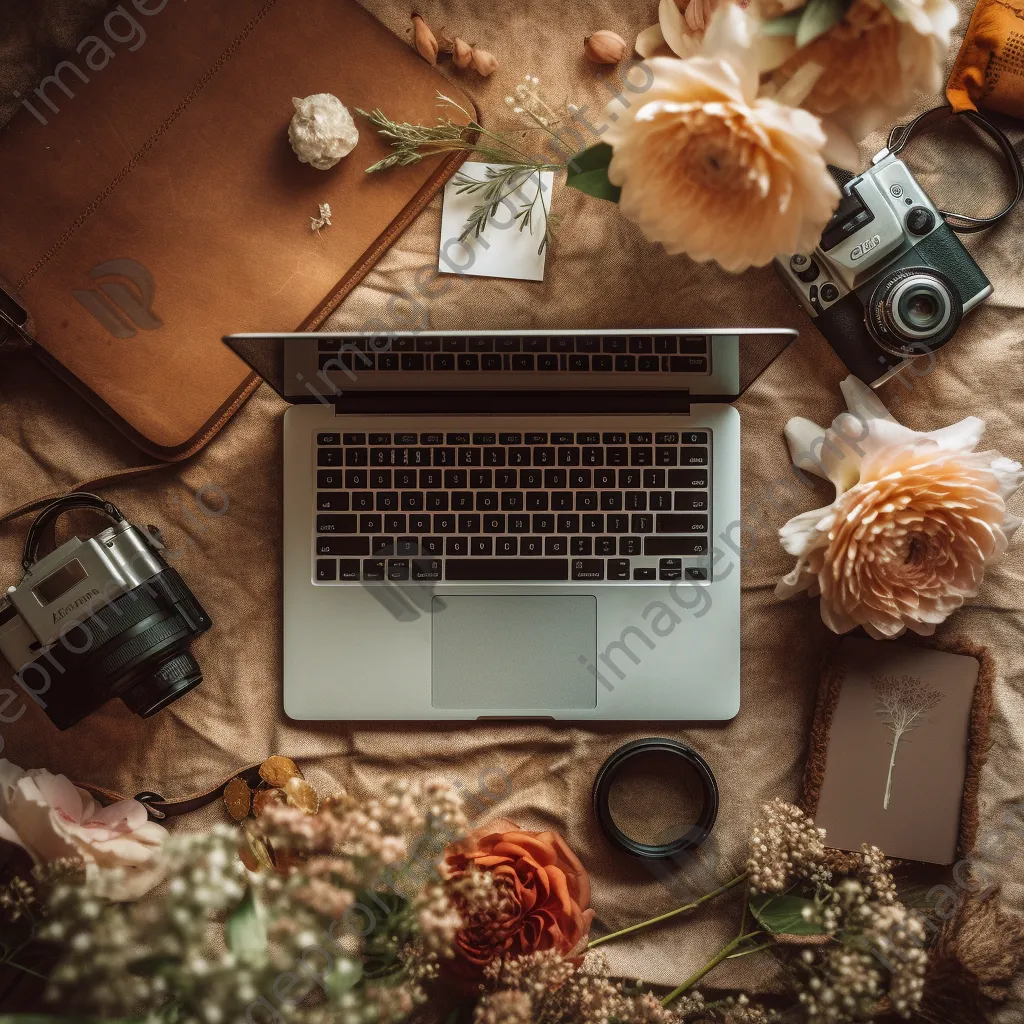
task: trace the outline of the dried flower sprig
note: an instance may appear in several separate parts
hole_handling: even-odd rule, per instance
[[[465,119],[464,123],[441,114],[432,126],[393,121],[377,108],[371,114],[357,108],[357,113],[368,119],[382,137],[390,141],[393,151],[366,169],[368,174],[399,166],[408,166],[435,155],[461,152],[478,156],[488,163],[502,164],[501,168],[487,170],[483,179],[473,178],[463,170],[454,178],[458,192],[474,194],[479,199],[460,233],[460,241],[480,236],[502,203],[515,196],[519,201],[514,217],[520,231],[532,230],[537,219],[542,229],[538,252],[543,252],[549,241],[551,224],[548,201],[544,194],[542,172],[562,170],[566,164],[538,158],[521,147],[518,139],[485,129],[470,111],[450,97],[438,92],[439,107],[458,111]],[[554,133],[557,115],[538,93],[539,78],[528,74],[513,96],[506,97],[506,104],[529,121],[529,127]]]

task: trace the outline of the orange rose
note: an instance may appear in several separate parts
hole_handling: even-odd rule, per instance
[[[456,938],[453,974],[470,984],[481,980],[483,969],[496,958],[515,958],[534,951],[553,949],[568,957],[583,953],[594,914],[588,907],[590,896],[589,874],[561,836],[553,831],[533,832],[522,831],[510,821],[500,820],[475,830],[447,850],[444,865],[448,877],[454,881],[474,869],[491,873],[504,900],[500,909],[486,914],[461,906],[465,923]]]

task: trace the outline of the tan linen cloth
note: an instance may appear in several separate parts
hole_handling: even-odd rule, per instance
[[[392,778],[439,775],[478,791],[482,774],[492,792],[511,791],[489,807],[528,828],[556,828],[591,870],[597,931],[613,930],[666,910],[730,877],[742,864],[747,836],[758,805],[776,795],[796,797],[821,660],[832,639],[809,599],[779,603],[772,588],[793,562],[778,546],[774,532],[795,513],[828,502],[829,487],[790,488],[783,424],[798,413],[826,423],[843,408],[837,387],[845,369],[768,267],[739,276],[663,253],[609,205],[557,185],[552,203],[562,217],[542,284],[446,276],[419,310],[409,304],[417,270],[436,265],[441,200],[436,200],[345,303],[329,326],[353,329],[377,315],[395,327],[411,326],[425,311],[433,328],[774,325],[799,327],[802,336],[741,401],[744,437],[743,696],[739,718],[722,726],[683,729],[655,722],[623,726],[365,725],[290,722],[282,712],[280,630],[281,415],[285,404],[263,387],[207,449],[188,462],[105,492],[136,522],[160,524],[181,573],[213,616],[215,627],[195,645],[206,676],[202,686],[151,720],[139,721],[114,701],[66,733],[58,733],[34,705],[14,723],[0,722],[4,756],[25,767],[40,766],[127,793],[153,789],[172,799],[208,787],[242,765],[279,751],[295,757],[321,791],[340,784],[370,793]],[[906,424],[928,430],[976,413],[988,421],[984,445],[1022,458],[1021,233],[1023,211],[966,243],[996,285],[996,294],[967,320],[930,375],[885,389]],[[606,756],[626,740],[660,733],[682,738],[706,755],[718,777],[723,805],[714,838],[702,857],[664,877],[608,847],[589,811],[593,775]],[[632,37],[655,19],[654,3],[559,5],[530,0],[494,5],[428,0],[418,8],[430,23],[494,51],[502,67],[490,80],[461,76],[491,123],[501,123],[502,99],[528,71],[540,76],[549,101],[586,104],[594,121],[609,98],[609,73],[583,60],[582,36],[601,27]],[[25,355],[0,362],[0,508],[139,462],[133,448],[71,392]],[[940,630],[940,636],[966,635],[991,647],[1000,665],[994,745],[982,786],[982,839],[1003,828],[1004,815],[1024,798],[1024,629],[1024,544],[1018,542],[1002,565],[988,573],[981,595]],[[732,937],[739,923],[736,904],[723,904],[605,948],[615,972],[676,985]],[[993,162],[943,163],[948,146],[913,143],[908,158],[926,186],[949,203],[996,203],[1006,189]],[[29,59],[30,31],[0,71],[5,89],[31,87],[55,59],[47,43],[59,28],[61,46],[84,33],[90,4],[67,0],[41,29],[43,58]],[[1010,905],[1024,910],[1024,852],[1011,835],[988,860]],[[25,523],[0,530],[0,583],[15,582]],[[757,955],[725,965],[712,976],[717,984],[747,984],[771,963]],[[406,7],[374,0],[366,5],[397,33],[408,34]],[[346,678],[344,637],[337,637],[339,685],[373,685],[373,680]],[[179,826],[194,829],[223,817],[216,805]],[[862,147],[865,158],[881,144],[877,135]]]

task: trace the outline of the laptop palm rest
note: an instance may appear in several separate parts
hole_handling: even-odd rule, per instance
[[[432,602],[432,706],[441,709],[499,712],[592,709],[598,704],[595,672],[597,637],[597,602],[595,596],[491,596],[479,595],[435,597]]]

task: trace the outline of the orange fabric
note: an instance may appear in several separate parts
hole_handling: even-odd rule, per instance
[[[973,14],[946,89],[947,97],[956,112],[983,109],[1024,118],[1024,0],[980,0]]]

